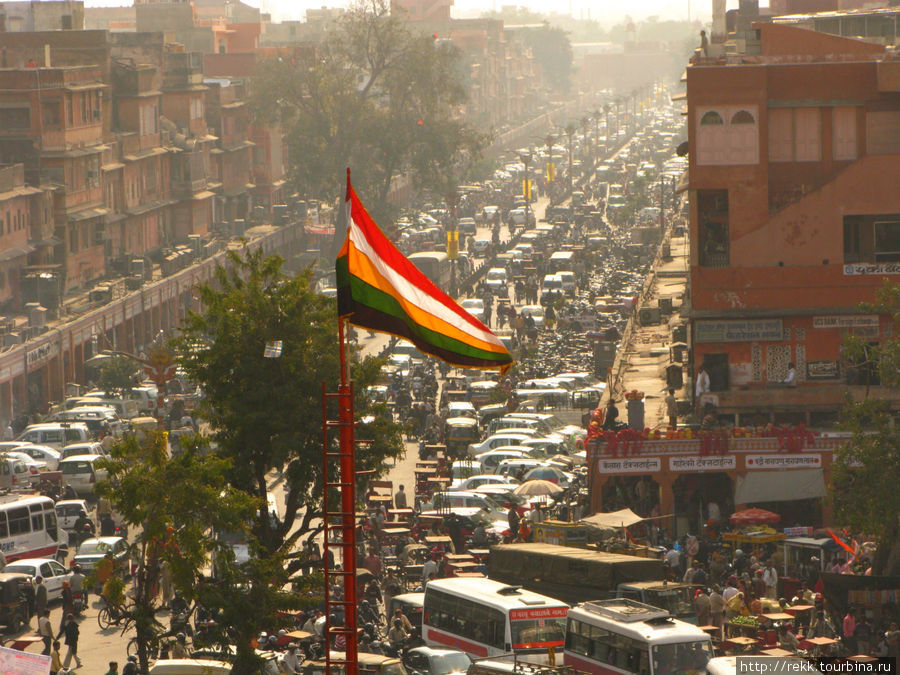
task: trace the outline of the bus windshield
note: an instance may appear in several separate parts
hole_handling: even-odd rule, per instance
[[[673,616],[682,617],[689,616],[693,616],[694,612],[690,596],[690,587],[682,587],[673,589],[647,589],[644,601],[648,604],[666,610]]]
[[[564,644],[566,620],[563,616],[558,618],[514,620],[510,622],[511,637],[513,649],[525,649],[536,647],[560,646]]]
[[[653,645],[652,649],[653,675],[686,675],[700,671],[704,671],[707,663],[712,656],[710,641],[699,640],[669,644]]]

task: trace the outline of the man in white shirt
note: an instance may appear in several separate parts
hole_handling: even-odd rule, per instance
[[[796,368],[794,363],[790,362],[788,367],[788,371],[783,381],[786,386],[796,386]]]
[[[297,644],[293,643],[289,645],[287,652],[282,655],[279,660],[279,665],[282,672],[286,675],[295,675],[300,669],[300,665],[303,659],[298,654]]]
[[[705,367],[706,366],[700,366],[695,382],[695,405],[700,409],[702,396],[710,391],[710,379]]]
[[[770,561],[769,561],[763,574],[763,578],[766,588],[766,598],[775,599],[777,598],[777,593],[776,595],[778,578],[777,572]]]

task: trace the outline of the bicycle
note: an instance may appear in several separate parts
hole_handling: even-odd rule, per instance
[[[97,618],[99,626],[101,630],[106,630],[111,627],[117,627],[125,617],[123,612],[118,606],[107,604],[98,612]]]

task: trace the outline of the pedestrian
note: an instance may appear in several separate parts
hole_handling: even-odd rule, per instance
[[[62,614],[60,628],[60,633],[65,629],[66,617],[69,614],[75,614],[74,605],[74,594],[70,582],[66,580],[63,580],[61,593],[62,607]],[[86,598],[83,606],[86,607]]]
[[[694,599],[694,604],[696,615],[698,619],[698,625],[703,626],[710,625],[711,616],[710,615],[710,605],[711,607],[710,597],[702,587],[696,591]]]
[[[516,537],[519,531],[520,517],[515,505],[512,505],[508,511],[507,516],[510,535],[512,538]]]
[[[773,600],[777,598],[777,593],[778,575],[770,557],[763,575],[763,579],[765,583],[766,591],[766,597]]]
[[[38,619],[38,634],[42,639],[44,644],[43,655],[50,655],[53,639],[53,632],[50,617],[50,609],[45,609]]]
[[[58,640],[61,635],[65,635],[64,643],[67,645],[67,652],[63,663],[63,667],[68,668],[73,658],[74,658],[77,668],[82,668],[82,663],[77,653],[80,630],[73,613],[66,614],[66,621],[64,629],[56,636]]]
[[[50,675],[57,675],[62,669],[62,659],[60,653],[60,643],[58,640],[54,640],[50,654],[51,658]]]
[[[725,601],[717,586],[714,586],[709,596],[710,600],[710,615],[711,625],[716,626],[719,630],[719,636],[721,639],[721,631],[723,624],[723,617],[725,606]]]
[[[700,409],[702,396],[710,391],[710,379],[705,365],[701,365],[698,371],[695,384],[695,405]]]
[[[48,597],[46,585],[44,585],[42,576],[37,576],[35,579],[35,613],[38,618],[42,617],[48,605]]]
[[[673,429],[677,428],[677,402],[674,393],[675,392],[674,388],[669,388],[667,395],[665,398],[666,412],[668,417],[669,425]]]
[[[122,675],[138,675],[138,669],[137,656],[132,654],[127,657],[127,662],[122,671]]]
[[[618,410],[615,404],[615,400],[611,398],[607,403],[604,420],[602,427],[603,430],[610,430],[614,431],[617,430],[618,422],[617,420],[618,416]]]
[[[405,492],[405,488],[402,484],[398,486],[398,490],[394,496],[394,509],[403,509],[408,508],[407,503],[407,496]]]
[[[843,642],[850,654],[856,654],[856,649],[855,633],[856,629],[856,620],[853,609],[851,607],[844,616],[842,624],[842,632]]]
[[[872,627],[864,613],[861,612],[856,624],[854,635],[857,645],[857,653],[865,655],[869,655],[872,648],[871,642],[874,635]]]
[[[104,675],[118,675],[118,663],[112,660],[109,664],[109,670]]]
[[[700,50],[704,58],[708,58],[709,54],[708,51],[709,45],[709,41],[705,30],[701,30],[700,35],[701,39]]]
[[[171,568],[167,560],[162,560],[159,565],[159,569],[161,597],[163,607],[168,608],[174,597],[174,591],[173,578]]]

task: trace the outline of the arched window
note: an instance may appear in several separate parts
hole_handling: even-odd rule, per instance
[[[755,124],[755,120],[752,114],[745,110],[740,110],[733,115],[731,120],[731,124]]]
[[[703,115],[700,121],[700,125],[723,125],[724,121],[719,113],[715,111],[709,111]]]

